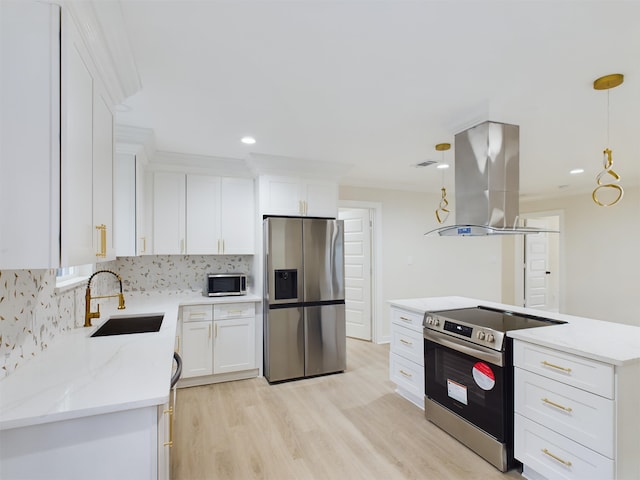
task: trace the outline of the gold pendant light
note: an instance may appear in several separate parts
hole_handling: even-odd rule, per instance
[[[438,207],[435,211],[435,215],[438,222],[440,224],[444,223],[447,219],[451,211],[447,209],[449,203],[446,197],[446,189],[444,185],[444,172],[443,170],[442,178],[441,199],[439,203]],[[443,161],[441,165],[446,165],[444,162],[444,152],[450,149],[451,145],[448,143],[440,143],[435,146],[436,151],[442,152],[442,157]]]
[[[596,177],[597,186],[592,193],[592,200],[599,206],[607,207],[615,205],[622,199],[624,192],[623,188],[619,183],[621,179],[620,175],[613,170],[612,150],[607,147],[603,152],[603,169]],[[614,88],[622,84],[625,77],[621,74],[611,74],[599,78],[594,81],[593,88],[596,90],[607,90],[607,144],[609,144],[610,105],[609,98],[610,89]],[[605,192],[613,192],[613,200],[608,201],[604,201],[598,196]]]

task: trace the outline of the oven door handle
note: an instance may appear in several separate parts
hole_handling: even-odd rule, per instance
[[[497,366],[504,366],[504,356],[502,352],[494,350],[478,345],[469,344],[463,340],[459,340],[452,336],[433,331],[425,328],[423,333],[424,339],[443,346],[479,359]]]

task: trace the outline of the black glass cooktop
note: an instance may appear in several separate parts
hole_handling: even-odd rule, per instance
[[[431,312],[442,319],[463,322],[467,324],[500,332],[505,332],[515,330],[545,326],[553,324],[561,324],[565,322],[532,315],[512,312],[495,309],[487,307],[481,306],[477,307],[456,309]]]

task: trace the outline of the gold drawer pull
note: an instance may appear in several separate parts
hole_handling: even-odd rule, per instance
[[[572,467],[572,462],[564,460],[548,451],[545,447],[542,451],[545,455],[547,455],[557,461],[568,467]]]
[[[570,407],[565,407],[550,400],[546,398],[543,398],[542,401],[547,404],[567,412],[569,413],[572,412],[572,408]]]
[[[412,377],[412,374],[408,373],[401,369],[400,372],[403,376],[410,378]]]
[[[550,363],[546,361],[543,361],[542,364],[543,365],[547,367],[553,368],[567,373],[571,373],[572,369],[571,368],[563,367]]]
[[[413,342],[408,341],[403,339],[400,339],[400,342],[404,344],[409,346],[413,345]]]
[[[407,318],[403,316],[400,316],[399,318],[404,321],[410,323],[412,323],[411,319]]]

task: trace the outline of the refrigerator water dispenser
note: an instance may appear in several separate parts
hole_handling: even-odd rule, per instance
[[[298,297],[298,273],[297,269],[282,269],[274,271],[275,277],[275,300],[285,300],[290,299],[295,301]]]

